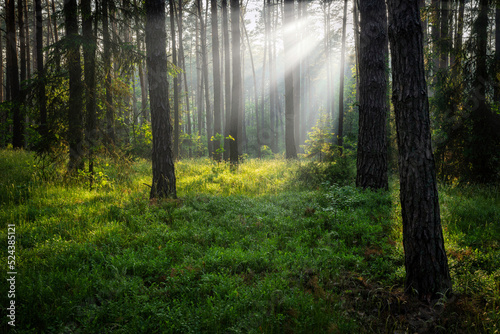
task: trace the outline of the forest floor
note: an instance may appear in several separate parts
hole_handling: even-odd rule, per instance
[[[443,228],[453,283],[453,295],[427,305],[403,294],[404,264],[397,182],[393,181],[389,192],[361,191],[352,186],[350,180],[318,184],[307,179],[308,162],[288,162],[282,159],[246,161],[234,172],[224,163],[218,164],[207,159],[186,160],[176,163],[178,199],[150,201],[148,184],[152,181],[149,161],[116,161],[101,159],[97,162],[95,186],[91,191],[84,175],[71,179],[53,165],[43,168],[30,152],[0,150],[0,198],[1,282],[0,309],[5,316],[11,301],[15,300],[15,330],[8,323],[12,319],[2,315],[0,332],[33,333],[408,333],[500,333],[500,186],[439,186]],[[15,234],[14,254],[5,240]],[[7,281],[9,271],[16,271],[14,286]],[[16,259],[11,270],[6,266],[13,254]],[[9,234],[8,224],[15,224],[15,233]],[[15,298],[6,293],[15,286]]]

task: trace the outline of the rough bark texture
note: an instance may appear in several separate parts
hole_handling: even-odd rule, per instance
[[[83,121],[83,87],[81,77],[80,44],[78,34],[78,6],[76,0],[65,0],[64,6],[66,37],[66,42],[68,46],[67,53],[67,60],[69,76],[69,90],[68,113],[68,131],[69,153],[69,159],[68,168],[69,172],[74,172],[83,168],[83,129],[82,125]]]
[[[222,134],[221,113],[222,108],[221,93],[221,75],[220,66],[219,43],[218,19],[217,2],[216,0],[211,0],[211,18],[212,40],[213,77],[214,93],[214,139],[213,143],[214,149],[214,160],[221,161],[221,154],[215,151],[220,148],[221,141],[216,136]]]
[[[167,64],[165,18],[165,4],[164,0],[145,0],[146,12],[146,51],[150,100],[151,120],[153,140],[152,163],[153,178],[151,187],[150,198],[162,198],[167,197],[176,198],[176,183],[172,147],[172,132],[173,130],[170,117],[170,108],[168,96]]]
[[[291,27],[294,22],[294,0],[284,0],[284,19],[285,31],[287,31],[284,36],[285,70],[285,112],[286,116],[285,127],[285,137],[286,159],[296,159],[297,155],[294,132],[295,132],[295,127],[294,123],[295,119],[294,108],[294,72],[295,68],[293,65],[293,54],[292,54],[294,43],[294,38]]]
[[[386,124],[387,112],[386,98],[387,90],[386,72],[387,46],[388,41],[387,34],[387,20],[385,0],[359,0],[360,24],[359,69],[359,131],[357,157],[357,170],[356,185],[361,188],[388,189]]]
[[[97,115],[95,93],[96,85],[95,72],[96,62],[96,38],[92,29],[93,19],[91,5],[91,0],[81,0],[82,14],[82,30],[84,42],[83,52],[84,62],[85,97],[86,115],[86,137],[89,165],[89,172],[91,176],[91,185],[94,175],[94,150],[96,145],[97,135]]]
[[[238,152],[238,145],[239,135],[238,131],[239,117],[239,111],[241,107],[241,83],[242,79],[241,72],[241,56],[240,52],[241,44],[240,23],[239,25],[240,13],[239,0],[230,0],[231,10],[231,27],[232,49],[232,61],[233,65],[232,70],[233,83],[232,88],[231,111],[231,120],[229,133],[232,138],[230,141],[230,160],[231,164],[236,165],[239,159]]]
[[[439,293],[450,293],[452,287],[442,233],[439,204],[431,142],[428,99],[424,71],[422,31],[417,1],[411,0],[389,0],[389,37],[391,44],[391,53],[393,88],[393,102],[395,111],[399,152],[400,196],[402,210],[403,230],[403,242],[405,253],[406,280],[405,287],[407,293],[417,292],[421,299],[426,300],[440,297]]]

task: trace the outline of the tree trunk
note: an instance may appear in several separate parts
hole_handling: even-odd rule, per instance
[[[224,140],[224,155],[223,153],[224,160],[228,161],[230,157],[230,151],[231,141],[228,137],[230,133],[231,115],[231,72],[230,65],[231,67],[230,51],[229,30],[228,17],[227,8],[228,10],[227,0],[222,0],[222,23],[223,27],[224,47],[224,52],[225,68],[224,72],[225,78],[225,110],[226,112],[225,117]]]
[[[150,199],[169,197],[176,198],[176,184],[172,146],[172,126],[170,118],[170,107],[168,93],[166,39],[165,0],[145,0],[146,14],[146,48],[149,88],[152,132],[153,138],[152,165],[153,176],[150,195]]]
[[[94,151],[97,144],[97,121],[96,98],[95,89],[96,91],[96,81],[95,77],[96,71],[96,37],[94,34],[92,26],[94,18],[92,14],[91,4],[91,0],[81,0],[82,14],[82,29],[84,44],[83,50],[84,64],[85,95],[86,115],[86,138],[88,154],[88,168],[90,176],[90,184],[92,188],[94,173]]]
[[[219,39],[217,5],[217,0],[211,0],[211,17],[212,39],[213,76],[214,94],[214,139],[213,144],[214,156],[213,156],[216,161],[220,161],[222,157],[220,153],[221,142],[218,136],[222,135],[221,112],[222,108],[221,93],[221,75],[220,64],[219,43]]]
[[[382,189],[388,190],[387,160],[386,116],[388,112],[386,103],[387,89],[386,73],[387,45],[387,20],[385,0],[359,0],[359,12],[361,17],[360,24],[359,72],[359,133],[357,155],[357,169],[356,186],[361,188]]]
[[[271,13],[275,13],[272,6],[271,0],[267,0],[267,4],[268,8],[267,12],[268,14],[268,26],[267,30],[269,47],[268,45],[269,53],[269,73],[270,81],[269,90],[270,108],[269,122],[270,144],[271,151],[275,153],[278,151],[277,138],[277,124],[276,120],[277,110],[277,91],[276,68],[276,64],[275,31],[272,26],[273,16],[272,18]]]
[[[284,42],[285,74],[285,98],[286,110],[285,135],[286,159],[296,159],[297,155],[294,132],[295,132],[294,115],[294,71],[293,58],[294,38],[291,27],[294,23],[294,0],[284,0],[284,21],[283,23],[285,27]]]
[[[40,118],[40,123],[39,132],[41,139],[41,144],[39,148],[40,152],[45,152],[49,150],[48,140],[47,107],[47,101],[45,89],[45,73],[43,57],[43,32],[42,9],[41,0],[35,0],[36,24],[36,48],[37,70],[37,75],[39,80],[37,88],[37,96]]]
[[[26,59],[26,46],[27,42],[26,39],[25,32],[24,11],[23,13],[24,5],[23,0],[18,0],[18,15],[19,37],[19,44],[20,48],[19,50],[20,76],[20,90],[19,105],[21,112],[21,117],[24,117],[26,114],[25,110],[26,92],[27,68]],[[27,134],[25,131],[26,127],[24,125],[21,131],[25,132],[24,133],[23,147],[26,143],[27,139]],[[26,121],[25,124],[29,124]]]
[[[294,59],[295,65],[293,77],[294,93],[293,99],[294,103],[294,139],[296,148],[296,152],[300,152],[300,125],[301,121],[300,117],[301,115],[301,101],[300,97],[301,89],[301,63],[303,56],[301,46],[300,44],[301,40],[301,29],[298,28],[298,23],[301,22],[301,12],[299,7],[297,11],[297,19],[293,18],[294,22],[294,26],[293,30],[295,35],[296,44],[295,45],[296,59]]]
[[[7,84],[7,90],[8,100],[12,101],[13,132],[12,143],[14,148],[19,148],[23,147],[24,139],[24,132],[20,104],[19,70],[17,56],[17,51],[15,19],[15,7],[14,0],[6,0],[6,44]]]
[[[405,286],[406,293],[416,292],[423,301],[442,297],[441,293],[451,293],[452,284],[450,278],[441,225],[434,161],[432,152],[428,101],[424,65],[422,30],[417,2],[410,0],[389,0],[389,37],[391,44],[391,53],[393,92],[392,98],[395,110],[399,152],[400,196],[402,210],[403,232],[403,242],[405,254],[406,279]]]
[[[431,5],[430,9],[431,15],[431,28],[432,50],[432,67],[433,73],[436,73],[439,67],[439,58],[440,50],[439,46],[440,36],[440,25],[439,27],[440,19],[440,0],[431,0]],[[434,81],[437,77],[435,75],[433,79]]]
[[[495,56],[494,56],[496,67],[496,72],[495,70],[496,75],[494,79],[494,101],[500,105],[500,0],[496,0],[495,17]]]
[[[240,51],[241,45],[240,26],[239,22],[240,16],[240,9],[239,0],[230,0],[231,10],[231,15],[232,61],[233,65],[232,70],[233,85],[232,86],[231,113],[231,119],[229,132],[231,137],[230,144],[230,161],[232,165],[238,164],[239,155],[238,154],[238,145],[239,135],[238,130],[239,120],[239,116],[241,105],[241,83],[242,79],[241,74],[241,56]]]
[[[338,125],[337,145],[339,146],[339,151],[341,156],[343,153],[343,127],[344,105],[344,82],[345,72],[345,48],[346,30],[347,8],[348,0],[344,0],[343,26],[342,31],[341,61],[340,68],[339,98]]]
[[[67,51],[67,57],[69,77],[68,124],[69,159],[68,168],[69,172],[72,173],[83,169],[83,129],[82,125],[83,121],[83,112],[82,108],[83,92],[83,86],[81,80],[80,45],[78,33],[78,6],[76,0],[67,0],[64,4],[66,38],[70,44]]]
[[[180,134],[179,115],[179,84],[178,80],[177,75],[173,77],[174,93],[174,136],[173,140],[174,150],[173,148],[174,156],[174,160],[179,159],[179,138]],[[170,16],[170,21],[172,41],[172,62],[176,67],[178,66],[177,55],[176,37],[175,24],[175,15],[174,0],[169,0]]]
[[[109,0],[103,0],[102,7],[103,5],[103,18],[102,16],[103,24],[103,54],[106,98],[105,100],[106,120],[106,144],[113,146],[115,142],[115,120],[112,87],[112,67],[111,56],[112,58],[111,49],[111,41],[109,23],[108,15],[109,11]]]
[[[205,22],[203,16],[202,0],[196,0],[197,6],[198,15],[200,26],[201,50],[202,69],[203,83],[205,87],[206,123],[207,144],[209,157],[213,157],[213,144],[211,140],[213,133],[212,129],[213,117],[210,106],[209,88],[208,79],[208,59],[206,40],[206,29]]]
[[[442,8],[441,7],[440,28],[440,33],[441,37],[440,42],[440,53],[439,68],[445,72],[448,68],[448,56],[450,51],[450,47],[451,41],[449,37],[449,18],[450,20],[449,0],[441,0],[441,4]]]
[[[183,42],[183,0],[179,0],[178,7],[179,5],[178,12],[178,19],[179,41],[179,62],[181,66],[183,72],[184,80],[184,85],[186,104],[187,131],[186,131],[189,136],[189,145],[188,156],[191,157],[191,128],[192,130],[191,121],[189,95],[187,77],[186,71],[185,56]]]

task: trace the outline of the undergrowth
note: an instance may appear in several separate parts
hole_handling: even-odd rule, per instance
[[[51,179],[41,177],[32,154],[21,151],[0,151],[0,238],[7,241],[7,224],[16,224],[16,333],[300,333],[421,332],[494,333],[499,327],[499,243],[500,197],[498,187],[440,188],[444,233],[456,295],[440,310],[420,304],[403,294],[404,264],[396,184],[392,192],[360,191],[339,173],[329,182],[304,182],[311,164],[282,160],[247,160],[235,171],[226,164],[203,159],[179,161],[176,165],[179,200],[150,201],[147,184],[151,182],[150,163],[142,159],[134,163],[100,158],[95,169],[100,177],[90,191],[86,175],[65,179],[63,170],[54,169]],[[1,293],[0,304],[3,315],[9,302],[6,293]],[[7,249],[5,241],[1,251],[2,264],[7,262]],[[2,291],[7,291],[6,270],[2,270]],[[12,329],[2,316],[0,331]]]

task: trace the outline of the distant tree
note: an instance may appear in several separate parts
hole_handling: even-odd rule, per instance
[[[294,38],[291,27],[294,25],[294,0],[284,0],[284,19],[283,23],[285,27],[284,40],[285,66],[285,104],[286,116],[285,129],[286,159],[297,159],[297,153],[295,143],[295,127],[294,123],[295,119],[294,108],[294,79],[293,79],[295,67],[293,64],[293,56]]]
[[[345,62],[346,26],[347,14],[347,10],[348,0],[344,0],[344,8],[342,30],[342,42],[341,49],[340,72],[339,95],[339,110],[337,134],[337,144],[339,147],[341,156],[343,152],[343,135],[344,102],[344,94]]]
[[[226,110],[224,131],[225,135],[224,144],[224,150],[225,148],[223,155],[225,161],[229,160],[230,154],[230,148],[231,144],[229,139],[231,119],[231,72],[230,65],[231,67],[230,48],[229,33],[228,14],[228,10],[227,0],[222,0],[222,25],[224,45],[224,74],[225,78],[224,80],[225,90],[224,94],[225,100],[225,110]]]
[[[500,0],[496,0],[495,17],[495,55],[494,57],[496,66],[495,67],[494,90],[494,101],[498,104],[500,109]]]
[[[176,184],[172,146],[172,131],[173,129],[170,118],[170,107],[168,95],[167,65],[166,42],[165,0],[145,0],[146,14],[146,48],[149,88],[152,132],[153,138],[152,167],[153,175],[150,198],[158,198],[169,197],[176,198]]]
[[[409,0],[388,0],[389,16],[389,38],[391,46],[392,80],[393,84],[392,99],[395,113],[399,153],[400,198],[402,210],[403,232],[403,243],[405,255],[406,280],[405,289],[407,293],[416,292],[420,299],[429,301],[451,291],[452,287],[442,232],[434,160],[432,152],[428,101],[424,67],[423,46],[423,35],[417,1]]]
[[[65,24],[66,34],[65,40],[67,51],[67,60],[69,76],[69,90],[68,113],[68,129],[69,159],[68,168],[69,172],[73,172],[83,169],[83,161],[82,157],[83,149],[83,129],[82,125],[83,121],[83,87],[81,79],[80,42],[78,32],[78,6],[76,0],[65,0],[64,5]]]
[[[357,170],[356,185],[361,188],[388,189],[386,123],[388,108],[386,104],[387,84],[386,80],[387,38],[387,18],[385,0],[359,0],[360,19],[359,72],[359,130],[357,154]]]
[[[220,146],[220,141],[219,136],[222,135],[222,120],[221,115],[222,111],[221,90],[221,73],[220,66],[219,43],[218,18],[217,0],[211,0],[211,17],[212,39],[212,48],[213,70],[214,101],[214,139],[213,143],[214,149],[214,158],[217,162],[221,160],[221,154],[216,151]]]
[[[241,65],[241,53],[240,55],[241,41],[240,26],[239,22],[240,18],[240,7],[239,0],[230,0],[231,10],[231,21],[232,55],[232,70],[233,80],[231,106],[231,119],[229,135],[233,138],[230,142],[230,160],[231,164],[236,165],[239,159],[238,152],[238,146],[239,134],[238,132],[239,116],[241,104],[241,88],[242,84]]]
[[[40,121],[39,132],[41,139],[41,145],[38,149],[43,152],[48,150],[48,135],[47,112],[47,101],[45,89],[45,73],[43,55],[43,31],[42,8],[41,0],[35,0],[36,32],[36,44],[37,74],[39,81],[38,80],[37,99],[37,103],[39,110]]]
[[[106,143],[113,146],[115,143],[115,114],[113,101],[112,82],[113,81],[112,74],[112,67],[111,38],[109,24],[110,0],[102,0],[102,9],[103,49],[103,53],[106,99],[105,103],[106,117]]]
[[[173,98],[174,106],[174,136],[173,140],[174,148],[174,159],[179,159],[179,138],[180,134],[179,113],[179,82],[177,74],[173,79],[174,91],[174,100]],[[175,13],[174,0],[169,0],[170,19],[172,42],[172,62],[174,66],[178,67],[178,62],[176,41],[175,18]]]

